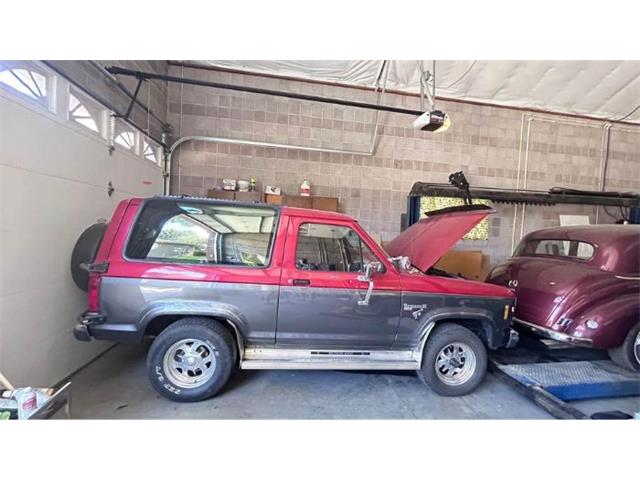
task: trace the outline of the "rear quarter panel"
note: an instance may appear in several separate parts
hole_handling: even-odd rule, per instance
[[[124,254],[129,235],[135,222],[143,199],[133,199],[121,213],[122,218],[108,248],[104,252],[109,264],[108,272],[102,276],[101,289],[101,312],[106,314],[109,325],[130,333],[127,338],[139,340],[149,322],[161,315],[207,315],[224,317],[233,322],[248,343],[269,344],[275,341],[278,296],[285,236],[289,218],[281,214],[276,230],[270,264],[264,267],[224,266],[154,262],[127,259]]]

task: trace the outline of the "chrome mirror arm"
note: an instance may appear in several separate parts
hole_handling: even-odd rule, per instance
[[[357,277],[357,281],[368,282],[368,286],[366,294],[364,299],[358,301],[358,306],[367,306],[370,304],[370,300],[372,293],[374,285],[373,279],[374,269],[374,263],[370,263],[365,266],[364,273]]]
[[[368,286],[366,294],[364,299],[360,300],[358,300],[358,305],[361,306],[367,306],[370,304],[370,300],[372,293],[374,285],[372,278],[368,278],[364,275],[361,275],[357,277],[359,281],[366,281],[368,282]]]

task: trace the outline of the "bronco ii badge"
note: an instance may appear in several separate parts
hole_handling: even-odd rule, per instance
[[[412,316],[417,320],[422,313],[422,312],[428,308],[427,304],[409,304],[405,303],[403,306],[403,310],[406,311],[412,312]]]

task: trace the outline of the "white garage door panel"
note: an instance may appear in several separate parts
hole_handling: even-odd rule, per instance
[[[0,164],[59,178],[105,188],[110,179],[116,189],[131,194],[161,191],[160,168],[152,162],[137,156],[118,146],[112,155],[108,155],[106,143],[91,132],[69,122],[60,122],[51,118],[44,112],[34,112],[15,102],[0,96],[0,146],[2,153]],[[143,185],[143,180],[152,181],[153,185]],[[56,125],[56,129],[52,131],[52,124]]]
[[[57,382],[84,364],[108,346],[105,342],[82,343],[73,339],[71,332],[77,316],[85,307],[86,295],[73,284],[69,269],[69,259],[76,239],[83,230],[99,218],[110,218],[119,200],[133,196],[149,196],[162,192],[161,168],[151,162],[119,149],[109,155],[104,140],[48,113],[26,105],[3,94],[0,98],[0,369],[16,385],[50,385]],[[107,196],[106,188],[110,180],[116,189],[111,198]]]

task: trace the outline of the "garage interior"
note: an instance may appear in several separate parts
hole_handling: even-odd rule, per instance
[[[640,412],[639,375],[630,373],[624,394],[560,401],[551,410],[541,407],[539,387],[516,385],[493,367],[477,390],[463,397],[441,397],[423,386],[413,373],[380,371],[237,370],[218,397],[191,404],[172,403],[154,391],[147,382],[145,360],[150,341],[137,345],[101,341],[77,342],[71,333],[87,303],[87,295],[74,284],[69,264],[76,240],[89,225],[109,220],[121,199],[167,195],[286,205],[341,212],[354,218],[383,247],[422,216],[429,197],[437,208],[464,204],[468,197],[489,204],[496,212],[441,259],[437,267],[482,282],[492,269],[508,260],[525,234],[562,225],[640,223],[640,61],[367,61],[0,61],[0,270],[0,371],[14,386],[61,387],[71,381],[71,418],[332,418],[493,418],[579,418],[613,410],[632,416]],[[445,112],[452,125],[439,131],[421,131],[412,125],[421,112]],[[608,357],[587,349],[575,349],[578,361],[609,362]],[[449,184],[454,172],[463,172],[467,188]],[[235,181],[233,191],[222,188],[228,179]],[[250,192],[238,187],[241,181],[250,182]],[[430,197],[428,187],[446,190]],[[565,189],[554,196],[549,189]],[[299,194],[310,187],[310,197]]]

